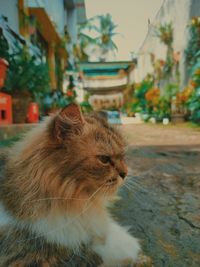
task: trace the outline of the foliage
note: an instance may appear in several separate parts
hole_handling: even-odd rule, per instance
[[[170,118],[171,116],[171,105],[173,97],[175,97],[177,93],[179,88],[177,84],[167,84],[164,89],[164,93],[162,96],[159,88],[151,88],[146,94],[146,99],[148,100],[147,104],[148,108],[148,111],[151,116],[155,117],[157,121],[162,121],[163,118]]]
[[[93,45],[95,44],[95,40],[91,37],[88,35],[84,33],[84,30],[88,28],[88,23],[82,25],[80,25],[78,29],[78,43],[73,46],[73,51],[75,58],[76,58],[81,61],[88,61],[88,55],[85,51],[88,46]]]
[[[194,123],[200,123],[200,17],[193,18],[189,26],[191,40],[190,38],[188,49],[186,51],[186,56],[190,71],[190,78],[188,86],[184,90],[180,91],[179,80],[179,68],[180,52],[174,53],[172,45],[173,43],[173,28],[171,23],[160,25],[157,29],[156,33],[162,43],[167,46],[166,60],[156,59],[153,53],[149,54],[153,68],[153,73],[148,76],[152,80],[146,78],[139,84],[135,86],[135,91],[132,98],[132,110],[135,112],[139,112],[146,115],[145,119],[153,117],[158,121],[162,121],[162,119],[168,117],[169,119],[172,115],[177,113],[187,115]],[[168,83],[160,91],[159,85],[164,83],[158,83],[165,78],[165,83],[167,77]],[[172,82],[173,73],[176,75],[176,82]]]
[[[164,60],[160,59],[156,59],[154,54],[152,53],[150,53],[151,64],[152,64],[154,72],[153,74],[155,78],[156,81],[160,81],[164,76],[164,69],[166,62]]]
[[[6,40],[0,30],[0,58],[3,58],[7,60],[8,62],[9,58],[9,48],[8,44]]]
[[[99,60],[104,61],[105,61],[106,58],[109,51],[116,51],[117,47],[113,40],[113,36],[117,34],[115,30],[117,26],[113,23],[112,18],[110,14],[105,14],[107,15],[96,16],[91,18],[84,24],[79,26],[78,35],[78,45],[75,46],[75,54],[78,55],[80,60],[86,59],[88,56],[86,50],[87,48],[91,47],[96,48],[100,51]]]
[[[200,123],[200,58],[194,66],[193,66],[191,74],[191,79],[189,85],[191,89],[191,93],[189,98],[186,104],[191,114],[190,119],[195,122]]]
[[[190,78],[188,86],[188,89],[190,93],[188,100],[185,101],[185,104],[190,113],[190,117],[189,117],[193,122],[198,123],[200,124],[200,17],[193,17],[189,24],[189,31],[190,37],[188,47],[185,52],[186,54],[186,58],[190,72]]]
[[[16,49],[13,53],[9,55],[9,68],[6,83],[6,87],[9,92],[22,91],[28,91],[32,93],[45,92],[49,91],[49,79],[48,68],[46,64],[41,62],[38,62],[37,58],[33,55],[29,54],[27,49],[24,45],[23,47],[19,45],[16,45]]]
[[[50,114],[48,113],[54,112],[60,109],[65,107],[66,105],[70,103],[67,98],[64,94],[64,93],[59,90],[55,90],[53,91],[43,95],[41,100],[42,102],[43,112],[46,114]]]
[[[147,105],[153,109],[158,105],[159,98],[160,94],[160,89],[158,88],[153,87],[147,91],[145,95],[145,97],[147,101]]]
[[[89,113],[93,111],[93,109],[89,102],[88,101],[84,101],[80,103],[81,109],[83,113]]]
[[[80,103],[81,109],[83,113],[89,113],[93,111],[93,109],[90,103],[89,104],[89,99],[91,95],[90,93],[86,93],[84,96],[84,98],[83,102]]]
[[[171,103],[167,97],[165,96],[161,96],[158,101],[157,109],[154,112],[154,117],[155,117],[157,121],[161,121],[165,118],[170,118],[171,116]]]
[[[186,58],[188,65],[189,69],[191,69],[197,62],[200,57],[200,17],[193,17],[188,26],[189,28],[189,35],[190,33],[189,43],[187,49],[185,50]]]
[[[156,30],[156,34],[158,38],[159,38],[161,42],[167,46],[172,46],[173,40],[173,28],[172,23],[166,23],[159,25],[159,26]]]
[[[147,101],[145,96],[149,89],[153,87],[154,80],[153,79],[151,75],[147,75],[145,79],[140,83],[135,85],[135,89],[133,97],[132,112],[140,112],[144,113],[148,112]]]
[[[170,102],[174,96],[175,97],[179,90],[179,85],[175,83],[170,83],[166,85],[164,89],[164,94],[167,100],[168,99]]]
[[[185,106],[187,102],[191,96],[191,95],[193,92],[193,88],[192,86],[188,86],[182,91],[177,93],[176,95],[177,99],[177,103],[179,103],[179,105],[184,106]]]
[[[165,78],[170,77],[173,69],[174,64],[174,60],[173,56],[174,54],[172,45],[173,41],[173,27],[171,21],[170,23],[166,23],[159,25],[156,30],[156,36],[160,39],[161,43],[162,43],[167,46],[167,50],[166,59],[162,67],[162,69],[163,77],[160,78]]]
[[[134,94],[132,100],[132,112],[138,112],[141,114],[149,114],[145,118],[147,121],[150,117],[154,117],[157,121],[162,121],[163,118],[170,118],[171,116],[171,105],[173,97],[176,97],[177,93],[179,90],[179,86],[176,84],[167,84],[164,89],[164,94],[161,94],[160,89],[160,88],[154,86],[154,81],[153,76],[149,75],[140,83],[135,85],[135,89]]]
[[[96,39],[96,44],[97,42],[98,46],[102,48],[104,53],[111,51],[117,50],[117,47],[115,43],[113,42],[112,37],[117,34],[114,30],[116,29],[117,25],[114,24],[112,20],[112,18],[110,14],[105,14],[107,15],[97,16],[97,17],[99,20],[99,27],[96,28],[97,33],[99,34]]]

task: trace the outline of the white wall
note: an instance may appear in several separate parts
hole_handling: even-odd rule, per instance
[[[87,79],[87,77],[85,77],[84,82],[84,87],[87,88],[97,88],[108,87],[112,87],[126,85],[127,83],[127,77],[112,79]]]
[[[148,33],[141,48],[139,52],[138,59],[138,65],[137,69],[130,74],[130,79],[132,83],[134,81],[139,82],[144,78],[148,72],[152,72],[152,68],[149,54],[153,52],[156,56],[156,59],[166,59],[166,46],[160,42],[159,38],[155,36],[155,28],[162,24],[172,22],[174,29],[174,39],[173,44],[174,52],[181,51],[180,69],[181,84],[182,88],[186,82],[186,71],[184,51],[187,46],[189,36],[188,31],[187,24],[190,18],[195,15],[200,15],[200,0],[164,0],[163,4],[158,12],[154,21],[149,27]]]

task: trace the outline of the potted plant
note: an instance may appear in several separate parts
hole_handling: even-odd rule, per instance
[[[49,91],[49,80],[48,69],[46,64],[38,61],[38,60],[35,56],[31,56],[28,52],[28,48],[23,46],[17,45],[15,51],[10,55],[9,64],[10,65],[7,77],[6,84],[6,88],[8,92],[12,95],[13,99],[13,123],[25,123],[26,121],[27,113],[29,104],[34,101],[36,95],[40,92]]]
[[[6,76],[6,72],[8,67],[8,62],[4,59],[0,57],[0,87],[1,89],[4,85],[5,80]]]
[[[6,77],[6,73],[8,66],[8,61],[7,61],[9,57],[9,51],[8,53],[9,48],[6,40],[4,37],[2,32],[0,30],[0,87],[1,89],[4,85],[4,84]]]

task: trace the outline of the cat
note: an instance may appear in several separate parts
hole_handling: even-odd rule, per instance
[[[141,250],[139,241],[130,235],[126,229],[122,227],[113,220],[106,207],[126,178],[127,174],[127,167],[124,160],[124,141],[118,130],[108,124],[104,118],[94,114],[84,116],[81,112],[78,104],[72,103],[57,114],[50,117],[32,130],[7,153],[5,166],[1,173],[0,182],[0,267],[57,267],[106,266],[110,267],[123,266],[136,263]]]

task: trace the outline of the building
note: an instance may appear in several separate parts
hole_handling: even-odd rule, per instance
[[[48,61],[51,86],[52,89],[57,89],[59,85],[57,70],[64,71],[69,63],[73,66],[73,56],[72,49],[77,40],[77,24],[84,22],[86,18],[84,0],[8,0],[0,0],[0,17],[1,21],[0,26],[3,30],[8,41],[8,42],[12,42],[12,35],[13,35],[28,45],[37,56],[39,58],[44,61]]]
[[[137,68],[131,73],[130,78],[132,82],[140,82],[148,73],[152,73],[153,69],[150,55],[151,53],[155,55],[157,59],[164,61],[166,58],[167,47],[162,43],[156,35],[156,28],[167,23],[172,23],[174,40],[173,41],[173,48],[175,55],[178,55],[179,59],[180,86],[182,89],[187,84],[188,78],[188,72],[185,57],[185,50],[187,47],[190,36],[188,30],[188,24],[191,19],[196,16],[200,16],[200,0],[164,0],[154,20],[155,21],[150,22],[147,35],[138,53],[138,61]]]
[[[79,67],[82,73],[83,88],[85,92],[89,93],[89,101],[95,110],[108,109],[120,109],[124,102],[124,92],[129,82],[129,75],[130,71],[134,68],[134,63],[129,61],[122,61],[118,62],[97,62],[79,63]]]

